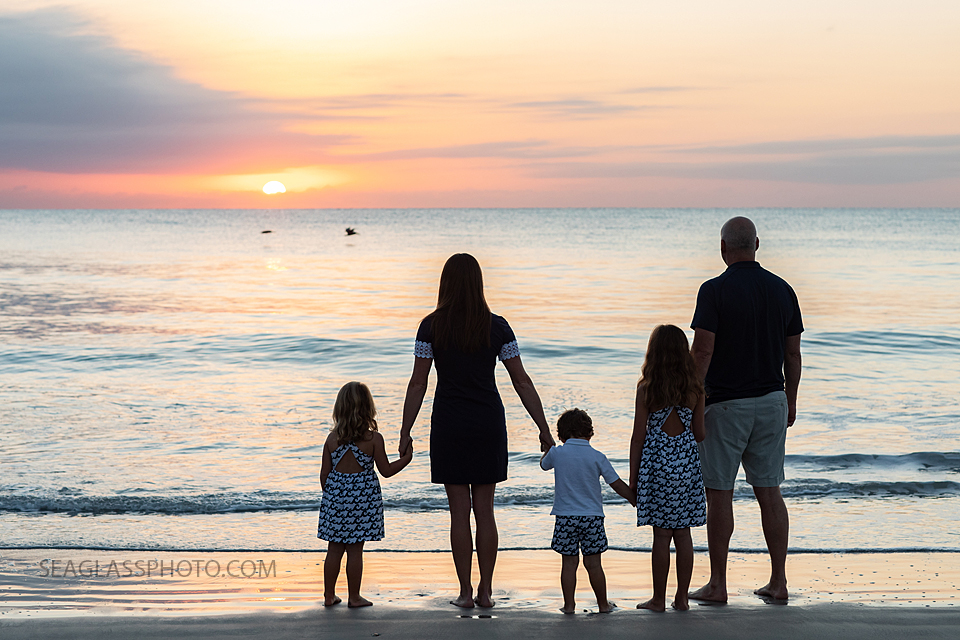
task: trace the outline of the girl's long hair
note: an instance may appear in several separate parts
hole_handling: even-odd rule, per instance
[[[346,384],[341,388],[336,399],[333,411],[334,431],[337,436],[338,444],[345,444],[361,439],[369,431],[377,431],[378,427],[375,417],[377,413],[372,395],[368,387],[362,383],[354,381]]]
[[[440,280],[437,309],[430,314],[434,344],[443,348],[453,347],[465,353],[472,353],[490,345],[491,313],[484,296],[483,289],[482,271],[478,262],[472,255],[462,253],[451,256],[445,263]]]
[[[680,328],[674,325],[659,325],[653,331],[650,336],[638,386],[642,386],[644,403],[651,412],[670,406],[681,406],[692,407],[704,392],[703,386],[685,334]]]

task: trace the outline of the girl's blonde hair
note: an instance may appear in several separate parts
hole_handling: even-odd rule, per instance
[[[656,411],[669,406],[682,406],[691,407],[697,402],[704,391],[686,336],[680,328],[674,325],[659,325],[653,331],[650,336],[638,386],[642,388],[644,402],[649,411]]]
[[[378,427],[375,417],[377,413],[372,395],[368,387],[363,383],[352,381],[344,385],[340,390],[336,399],[332,416],[335,425],[333,429],[337,436],[338,444],[345,444],[360,439],[368,431],[377,431]]]

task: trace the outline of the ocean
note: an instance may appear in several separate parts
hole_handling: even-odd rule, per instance
[[[389,452],[394,456],[417,323],[434,307],[441,266],[452,252],[472,252],[483,266],[488,303],[511,323],[552,425],[563,410],[579,406],[595,419],[595,444],[626,477],[635,387],[649,331],[667,322],[689,329],[699,284],[722,271],[718,227],[732,215],[748,215],[759,227],[761,264],[789,281],[798,293],[805,325],[798,420],[788,433],[784,494],[791,514],[791,551],[960,551],[960,295],[960,210],[772,209],[384,209],[380,210],[156,210],[0,211],[0,546],[156,550],[323,550],[326,543],[315,538],[321,451],[337,390],[350,379],[367,382],[374,394]],[[553,475],[540,470],[537,434],[500,366],[497,375],[509,422],[510,478],[497,489],[497,515],[502,549],[549,548]],[[448,550],[444,490],[429,483],[428,432],[434,373],[414,432],[416,456],[407,470],[383,482],[387,537],[367,550]],[[607,533],[612,549],[649,550],[651,531],[636,527],[633,508],[606,491]],[[757,509],[742,476],[735,493],[736,530],[731,548],[744,552],[765,550]],[[705,529],[694,530],[695,546],[706,547]]]

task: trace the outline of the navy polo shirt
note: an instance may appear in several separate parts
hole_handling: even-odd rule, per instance
[[[756,261],[742,261],[730,265],[724,273],[702,284],[698,293],[697,304],[691,326],[715,333],[714,353],[705,380],[706,404],[741,398],[759,397],[784,388],[783,364],[786,338],[804,332],[796,293],[783,279],[764,269]]]

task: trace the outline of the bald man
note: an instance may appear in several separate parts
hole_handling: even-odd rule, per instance
[[[760,507],[762,526],[771,560],[770,582],[753,592],[766,599],[787,600],[788,594],[785,569],[789,529],[788,512],[779,488],[784,479],[783,466],[787,428],[795,422],[801,367],[800,336],[803,330],[799,304],[793,289],[782,279],[761,267],[755,256],[760,244],[754,223],[746,217],[734,217],[722,226],[720,248],[727,270],[701,285],[692,325],[695,332],[692,350],[707,393],[705,416],[706,438],[699,446],[707,497],[707,528],[711,575],[709,583],[688,595],[693,599],[727,602],[726,566],[730,540],[734,529],[733,503],[734,485],[741,463]]]

